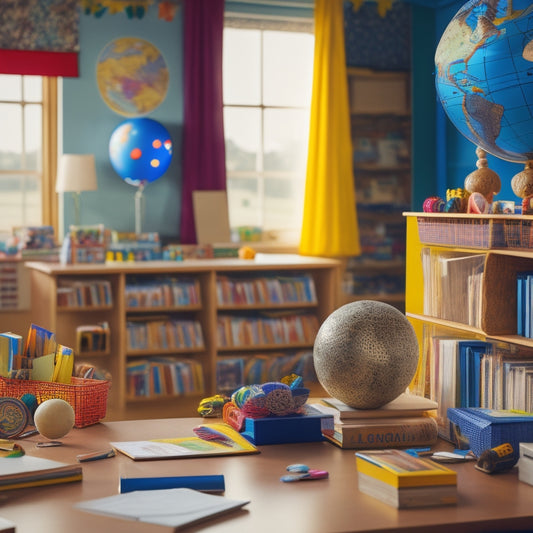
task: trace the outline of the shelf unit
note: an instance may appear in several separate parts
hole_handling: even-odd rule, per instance
[[[411,195],[410,131],[411,127],[410,102],[410,73],[349,68],[348,74],[354,178],[357,202],[356,206],[362,252],[360,256],[345,260],[343,271],[341,297],[343,303],[365,299],[374,299],[383,301],[404,310],[405,290],[405,223],[402,212],[409,208]]]
[[[87,354],[77,357],[76,361],[89,362],[110,372],[113,379],[108,401],[107,420],[123,419],[197,416],[196,409],[201,398],[215,394],[217,361],[235,353],[245,358],[260,354],[276,354],[302,348],[312,350],[314,339],[303,342],[252,344],[232,348],[220,346],[217,337],[218,320],[222,315],[250,316],[256,313],[281,314],[311,314],[320,325],[335,308],[340,262],[333,259],[303,257],[289,254],[257,254],[255,259],[249,261],[237,259],[187,260],[182,262],[154,261],[143,263],[126,263],[62,265],[49,263],[29,262],[33,308],[31,318],[32,322],[55,332],[58,341],[67,346],[76,347],[76,328],[81,325],[107,321],[109,328],[109,354]],[[155,397],[134,397],[128,391],[127,364],[171,355],[187,360],[199,362],[203,371],[205,390],[199,394],[180,394]],[[267,303],[259,304],[219,304],[217,297],[217,276],[253,277],[283,277],[303,273],[311,277],[316,291],[316,300],[312,302]],[[127,329],[128,321],[165,319],[169,317],[195,321],[200,324],[204,343],[202,348],[169,349],[160,347],[146,350],[128,348]],[[201,304],[132,307],[126,305],[126,289],[130,280],[145,280],[149,282],[168,276],[198,280]],[[57,290],[64,282],[106,280],[111,286],[112,304],[92,307],[60,307],[57,301]],[[325,394],[318,384],[308,384],[316,394]]]
[[[431,396],[428,377],[432,370],[433,337],[446,336],[458,339],[487,341],[520,364],[533,360],[533,339],[517,335],[517,273],[527,271],[533,271],[533,249],[493,248],[489,245],[484,247],[427,243],[421,242],[418,230],[419,213],[405,213],[407,225],[407,267],[406,290],[406,313],[417,333],[421,349],[419,371],[413,387],[416,393]],[[449,258],[456,253],[459,260],[471,260],[477,257],[481,264],[481,283],[472,279],[467,280],[463,291],[460,284],[466,280],[459,275],[455,275],[448,265],[446,272],[436,272],[434,267],[424,269],[423,262],[427,254],[434,254],[436,258]],[[471,312],[468,318],[460,319],[453,312],[454,306],[457,312],[470,301]],[[475,215],[458,217],[467,222],[479,224],[481,219]],[[443,304],[447,300],[454,301],[451,315],[447,316]],[[497,408],[515,408],[506,404],[505,396],[497,400],[500,405],[488,405]],[[450,276],[450,289],[442,289],[447,285],[442,281],[445,274]],[[431,302],[436,305],[433,309],[426,299],[428,291],[432,295]],[[533,217],[522,216],[521,221],[528,219],[528,225],[533,221]],[[440,285],[441,293],[435,291],[435,285]],[[506,224],[501,216],[497,224]],[[474,297],[468,301],[468,292]],[[428,277],[428,272],[432,273],[432,278]],[[512,224],[519,219],[514,217]]]

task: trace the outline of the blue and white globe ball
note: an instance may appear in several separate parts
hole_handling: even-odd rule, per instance
[[[469,0],[455,15],[444,32],[438,45],[435,56],[437,93],[448,116],[456,128],[470,141],[496,157],[513,162],[525,162],[533,158],[533,4],[530,0]]]
[[[109,153],[112,166],[119,176],[127,183],[137,187],[153,182],[162,176],[169,167],[172,157],[172,141],[169,133],[165,127],[155,120],[144,118],[134,118],[121,123],[112,133],[109,143]]]

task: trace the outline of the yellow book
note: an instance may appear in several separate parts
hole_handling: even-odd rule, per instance
[[[194,457],[200,457],[216,455],[253,454],[259,453],[258,449],[228,424],[222,423],[214,423],[212,424],[202,424],[192,429],[196,436],[192,437],[157,439],[146,441],[127,441],[110,443],[113,448],[134,460],[148,460],[171,459]]]
[[[78,481],[82,479],[82,466],[79,464],[74,464],[64,463],[48,459],[26,455],[16,457],[8,457],[0,458],[0,491],[37,486]]]
[[[356,463],[358,472],[379,480],[395,488],[416,487],[426,487],[440,485],[457,485],[457,476],[456,472],[445,466],[425,458],[416,457],[402,450],[392,449],[384,450],[367,450],[356,453]]]

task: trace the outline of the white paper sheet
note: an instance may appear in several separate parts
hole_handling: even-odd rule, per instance
[[[178,528],[237,509],[250,502],[245,500],[231,500],[221,496],[202,493],[194,490],[178,488],[174,489],[135,491],[114,496],[77,503],[74,507],[84,511],[104,515],[162,525]]]

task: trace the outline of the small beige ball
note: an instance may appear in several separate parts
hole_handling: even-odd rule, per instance
[[[73,428],[75,421],[75,414],[73,408],[67,401],[60,399],[49,399],[40,404],[37,408],[34,414],[34,421],[36,428],[41,435],[49,439],[55,439],[63,437]]]

